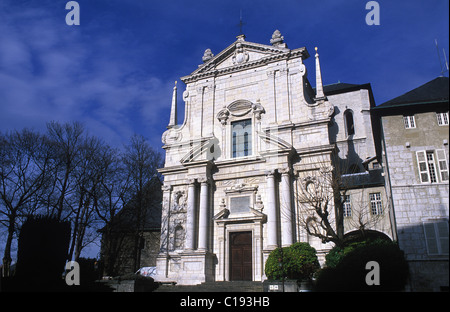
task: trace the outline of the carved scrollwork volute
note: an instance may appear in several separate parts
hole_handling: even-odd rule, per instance
[[[221,110],[220,110],[216,117],[221,123],[223,126],[226,125],[227,121],[229,117],[230,113],[226,107],[225,107]]]

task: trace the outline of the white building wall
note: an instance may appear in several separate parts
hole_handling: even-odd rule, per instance
[[[181,79],[187,84],[183,96],[186,109],[183,124],[168,129],[162,138],[166,152],[166,166],[159,171],[164,175],[163,225],[157,281],[171,280],[181,284],[195,284],[212,280],[222,281],[230,278],[229,253],[229,236],[232,231],[252,231],[252,280],[261,281],[265,279],[264,264],[271,250],[278,246],[289,244],[296,241],[307,241],[316,248],[323,264],[325,254],[332,246],[306,234],[299,223],[299,209],[294,192],[298,190],[304,176],[313,175],[322,167],[330,167],[335,143],[348,142],[348,138],[342,138],[342,111],[346,105],[353,107],[357,132],[354,139],[358,151],[364,158],[374,156],[373,147],[365,144],[373,144],[368,116],[369,100],[367,90],[359,90],[346,94],[314,99],[310,89],[302,59],[310,56],[305,48],[290,50],[282,46],[269,46],[250,43],[238,37],[237,41],[205,63],[190,75]],[[231,122],[245,119],[252,119],[252,155],[232,159],[231,148]],[[185,233],[186,239],[193,239],[194,250],[188,250],[182,246],[177,249],[172,246],[180,227],[189,232],[192,227],[185,222],[194,222],[196,226],[193,232]],[[230,202],[234,196],[250,196],[250,208],[240,213],[234,213]],[[283,206],[289,199],[285,196],[290,191],[292,208]],[[242,47],[243,63],[235,63]],[[195,199],[189,190],[189,185],[195,185]],[[285,234],[291,225],[287,220],[292,220],[292,235]],[[332,117],[336,122],[337,128],[330,128]],[[199,249],[205,245],[203,233],[207,233],[206,249]],[[334,143],[330,138],[330,130],[336,137]],[[290,211],[291,215],[284,214],[280,211]]]

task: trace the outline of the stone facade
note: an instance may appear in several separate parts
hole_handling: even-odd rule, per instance
[[[288,49],[283,37],[277,30],[273,35],[269,45],[247,42],[244,35],[238,36],[236,41],[215,56],[208,48],[202,58],[203,62],[193,73],[180,79],[187,85],[182,97],[185,102],[185,116],[182,124],[178,126],[176,111],[177,86],[175,86],[169,125],[162,138],[166,155],[164,167],[158,171],[164,175],[161,248],[157,261],[157,281],[174,281],[180,284],[197,284],[209,281],[227,281],[232,279],[236,254],[230,238],[232,233],[251,233],[250,277],[254,281],[264,281],[264,264],[270,252],[278,246],[288,246],[297,241],[307,241],[317,249],[322,264],[326,252],[333,246],[307,234],[301,225],[301,206],[298,200],[298,192],[320,172],[328,170],[334,166],[351,164],[358,170],[348,174],[368,174],[376,159],[370,119],[371,93],[369,84],[360,86],[340,84],[331,88],[322,85],[319,57],[316,48],[316,90],[312,89],[307,77],[307,70],[302,61],[310,56],[306,48]],[[370,211],[369,191],[374,188],[387,203],[384,188],[377,184],[367,184],[360,199],[365,211]],[[390,226],[380,229],[392,238]],[[347,222],[346,232],[352,232],[351,222]],[[390,219],[387,213],[382,219]],[[356,193],[358,189],[354,188],[350,192]]]
[[[396,100],[379,106],[374,111],[380,121],[382,136],[382,156],[384,160],[388,187],[387,191],[391,194],[395,212],[395,217],[400,248],[404,251],[409,264],[410,272],[410,289],[414,291],[438,291],[449,285],[448,248],[449,189],[448,170],[449,149],[448,144],[449,135],[448,122],[448,78],[441,77],[431,82],[435,86],[441,78],[446,80],[438,91],[446,93],[447,98],[431,101],[436,95],[436,87],[432,88],[433,92],[426,93],[428,87],[421,87],[413,91],[418,98],[425,91],[425,95],[414,101],[400,97]],[[447,122],[443,120],[439,126],[438,114],[446,114]],[[413,92],[405,95],[410,97]]]

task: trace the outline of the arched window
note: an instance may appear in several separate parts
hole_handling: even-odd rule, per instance
[[[231,123],[232,129],[232,157],[234,158],[239,157],[248,156],[252,155],[252,123],[251,119],[236,121]]]
[[[344,118],[345,122],[346,132],[347,137],[348,137],[355,134],[355,130],[353,116],[353,112],[350,110],[346,110],[344,113]]]

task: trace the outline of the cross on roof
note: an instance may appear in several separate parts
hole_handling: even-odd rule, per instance
[[[243,33],[243,25],[247,24],[243,22],[242,17],[242,10],[240,10],[240,21],[238,25],[236,26],[239,26],[240,32],[239,34],[242,35]]]

